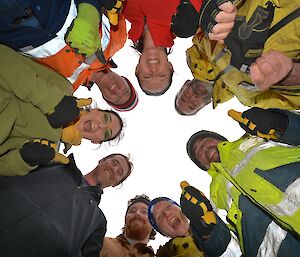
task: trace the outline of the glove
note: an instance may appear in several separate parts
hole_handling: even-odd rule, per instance
[[[181,210],[191,222],[191,227],[195,230],[197,234],[204,238],[208,237],[211,233],[216,223],[216,216],[211,205],[209,200],[205,196],[202,192],[191,186],[184,180],[180,185],[182,189],[182,191],[180,200]]]
[[[176,12],[172,17],[171,29],[174,34],[178,37],[185,38],[195,35],[198,28],[199,13],[197,11],[194,7],[189,0],[181,0]]]
[[[85,106],[91,104],[92,100],[93,99],[87,98],[89,99],[78,99],[72,96],[64,96],[63,98],[54,109],[55,110],[49,113],[51,114],[48,113],[47,117],[50,124],[53,128],[57,128],[62,127],[68,124],[74,120],[79,116],[80,112],[80,107]]]
[[[114,6],[111,8],[106,8],[107,12],[107,15],[110,22],[113,26],[116,26],[118,23],[118,13],[122,10],[125,0],[116,0]]]
[[[52,161],[52,160],[60,163],[65,164],[69,163],[69,159],[63,155],[59,153],[56,153],[57,144],[50,142],[46,140],[35,139],[33,140],[25,143],[20,150],[20,154],[22,158],[25,162],[31,166],[41,165],[45,165]]]
[[[228,0],[204,0],[201,7],[200,12],[199,25],[204,33],[208,36],[208,33],[210,33],[216,23],[215,19],[216,15],[220,12],[219,6],[224,3],[230,1]]]
[[[271,110],[273,109],[263,109],[256,107],[250,109],[241,113],[231,109],[227,114],[235,120],[239,122],[240,126],[249,134],[256,135],[260,137],[268,140],[272,139],[273,140],[277,140],[285,131],[288,125],[288,117],[285,115]]]
[[[227,47],[231,53],[231,60],[230,64],[236,68],[244,72],[249,72],[249,66],[260,56],[263,51],[265,43],[269,36],[270,26],[273,20],[274,12],[275,8],[271,2],[267,2],[267,7],[263,8],[257,8],[256,10],[247,23],[246,18],[242,16],[235,20],[234,26],[232,30],[229,34],[224,40]]]
[[[77,53],[86,55],[90,56],[96,52],[100,48],[101,50],[101,42],[99,32],[99,27],[100,17],[97,9],[93,6],[89,4],[85,3],[80,3],[78,7],[78,12],[77,16],[73,21],[66,34],[66,41],[71,47],[75,49]]]

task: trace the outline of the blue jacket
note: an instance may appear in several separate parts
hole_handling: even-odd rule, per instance
[[[8,0],[0,0],[0,43],[8,46],[16,50],[30,46],[36,47],[45,43],[54,38],[65,22],[67,16],[69,11],[71,0],[18,0],[14,1]],[[100,14],[102,6],[107,5],[108,0],[74,0],[76,6],[83,2],[91,4],[97,8]]]

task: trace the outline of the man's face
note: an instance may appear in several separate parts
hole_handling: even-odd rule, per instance
[[[96,169],[96,174],[98,178],[98,181],[102,181],[101,182],[102,187],[115,186],[119,184],[126,176],[127,178],[130,168],[129,164],[127,160],[124,156],[115,154],[117,155],[112,155],[111,157],[100,160],[98,165]]]
[[[76,127],[81,135],[85,138],[91,140],[92,143],[100,143],[104,141],[108,141],[113,138],[120,133],[121,129],[121,125],[120,120],[115,113],[101,110],[97,109],[94,109],[90,111],[82,114],[79,121],[76,125]]]
[[[158,93],[162,91],[169,86],[171,74],[173,70],[172,66],[169,62],[166,54],[162,48],[156,47],[148,48],[144,50],[140,57],[139,62],[136,68],[136,74],[139,80],[140,84],[143,90],[153,93]]]
[[[192,115],[197,113],[198,111],[211,102],[212,96],[212,85],[208,83],[200,81],[196,79],[191,80],[193,81],[188,80],[186,81],[181,89],[178,94],[176,99],[176,103],[175,103],[180,112],[186,115]]]
[[[110,71],[104,72],[99,72],[94,74],[93,79],[92,77],[93,80],[98,86],[104,98],[115,105],[121,105],[127,102],[131,96],[131,90],[128,84],[124,78],[115,73]]]
[[[132,204],[128,210],[125,220],[125,233],[128,238],[135,240],[143,240],[149,237],[152,230],[152,227],[148,219],[148,207],[145,203],[141,202],[137,202],[133,204]]]
[[[220,160],[219,152],[217,148],[218,143],[221,142],[221,141],[211,137],[205,137],[207,138],[202,138],[197,140],[194,145],[193,148],[196,157],[208,170],[210,166],[211,161],[212,162],[219,162]]]
[[[153,215],[157,225],[160,230],[165,234],[171,237],[182,236],[188,236],[189,234],[189,225],[188,220],[179,207],[167,201],[160,201],[154,206],[153,211]]]

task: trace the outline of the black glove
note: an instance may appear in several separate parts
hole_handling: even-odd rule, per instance
[[[224,40],[227,47],[231,53],[231,60],[230,64],[240,70],[244,72],[249,72],[249,66],[260,56],[263,51],[265,43],[269,36],[269,32],[270,26],[273,20],[274,12],[275,8],[271,2],[268,2],[266,9],[259,5],[248,22],[246,21],[246,17],[242,16],[238,16],[235,21],[234,27],[228,36]]]
[[[20,150],[20,154],[23,160],[31,166],[42,165],[48,164],[55,156],[55,150],[51,147],[45,144],[42,144],[38,142],[34,142],[30,141],[26,143],[25,143],[21,149]]]
[[[184,180],[181,184],[182,192],[180,200],[181,209],[182,211],[190,221],[193,228],[201,237],[208,237],[211,233],[216,223],[216,216],[211,205],[209,200],[205,196],[204,194],[197,189],[191,186]]]
[[[79,116],[80,112],[80,108],[86,106],[90,105],[92,103],[92,99],[90,98],[83,98],[78,99],[72,96],[64,96],[62,100],[59,103],[54,109],[54,112],[47,116],[48,120],[50,124],[53,128],[63,127],[63,126],[67,125],[73,121]]]
[[[176,12],[172,17],[171,29],[174,34],[178,37],[185,38],[195,35],[198,28],[199,13],[197,11],[194,7],[189,0],[181,0]]]
[[[207,35],[212,31],[212,29],[216,23],[215,19],[216,15],[220,12],[219,6],[224,3],[230,1],[228,0],[204,0],[201,7],[200,12],[199,25],[204,33]]]
[[[263,109],[256,107],[247,110],[242,113],[231,110],[227,113],[235,120],[238,121],[240,125],[246,132],[263,138],[268,140],[271,139],[276,140],[284,133],[288,126],[289,121],[287,116],[285,114],[277,112],[273,109]]]

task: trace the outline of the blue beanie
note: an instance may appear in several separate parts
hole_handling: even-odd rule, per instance
[[[158,226],[154,218],[153,211],[154,207],[158,202],[162,201],[166,201],[178,206],[179,208],[180,206],[180,205],[171,199],[167,197],[156,197],[158,198],[154,198],[148,205],[148,218],[150,223],[155,230],[164,236],[167,236],[159,230]]]

